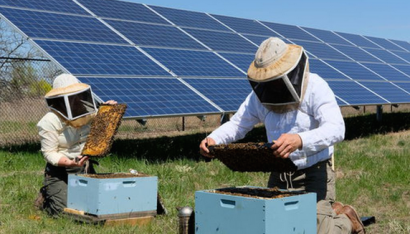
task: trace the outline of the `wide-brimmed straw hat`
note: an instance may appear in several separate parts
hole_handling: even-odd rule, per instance
[[[84,90],[90,87],[89,85],[82,83],[80,83],[78,79],[74,76],[70,74],[61,74],[54,79],[53,84],[53,89],[48,92],[45,96],[46,97],[51,97],[65,94],[74,93],[79,91]]]
[[[250,65],[248,71],[248,79],[257,82],[261,82],[268,81],[275,78],[280,77],[286,74],[290,71],[296,66],[300,59],[302,55],[303,51],[303,47],[296,45],[291,44],[287,44],[280,39],[275,37],[270,37],[261,43],[261,44],[255,55],[255,59]]]

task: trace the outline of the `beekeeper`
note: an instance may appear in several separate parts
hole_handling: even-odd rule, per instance
[[[80,83],[76,77],[70,74],[61,74],[54,79],[53,84],[53,88],[44,97],[49,108],[49,112],[43,116],[37,125],[41,142],[41,151],[46,162],[44,178],[44,185],[41,189],[35,205],[39,208],[44,210],[50,215],[55,216],[61,213],[67,204],[67,181],[69,173],[95,173],[91,163],[86,156],[84,157],[80,155],[81,152],[91,128],[91,121],[97,112],[96,103],[93,97],[92,91],[90,86],[84,83]],[[106,102],[108,104],[117,104],[111,100]]]
[[[253,90],[247,97],[230,120],[215,130],[200,143],[200,153],[207,157],[212,157],[207,147],[216,144],[227,144],[243,138],[257,123],[263,123],[266,129],[267,141],[274,142],[272,149],[275,157],[290,158],[299,169],[293,173],[271,173],[268,183],[268,187],[276,186],[282,189],[299,190],[317,193],[318,223],[318,233],[364,233],[364,227],[354,208],[335,201],[335,173],[332,167],[333,144],[344,140],[345,127],[343,118],[333,92],[325,81],[319,75],[309,72],[309,58],[303,47],[291,44],[287,44],[279,38],[267,38],[260,46],[248,70],[248,79]]]

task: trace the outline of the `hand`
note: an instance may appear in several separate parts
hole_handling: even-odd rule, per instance
[[[73,164],[70,166],[77,167],[82,167],[86,162],[89,158],[88,156],[78,156],[78,157],[73,160],[72,160],[74,164]]]
[[[109,100],[103,103],[106,104],[113,105],[117,104],[117,101],[113,100]]]
[[[214,158],[214,156],[210,154],[208,147],[216,144],[214,140],[214,139],[208,137],[201,141],[199,148],[200,148],[200,154],[206,157],[210,158]]]
[[[290,153],[294,152],[297,149],[301,149],[303,145],[302,141],[299,135],[297,134],[288,134],[286,133],[281,135],[278,139],[274,141],[274,146],[273,144],[272,148],[274,151],[273,153],[276,157],[287,158],[289,157]]]

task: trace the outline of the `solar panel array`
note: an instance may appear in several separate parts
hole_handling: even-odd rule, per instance
[[[116,0],[18,0],[0,0],[0,9],[1,17],[18,29],[65,71],[74,74],[83,82],[91,85],[95,94],[103,100],[113,99],[129,105],[124,118],[144,118],[160,116],[177,116],[235,112],[251,89],[246,78],[246,72],[260,43],[268,37],[279,37],[287,42],[303,46],[308,51],[311,72],[317,73],[327,81],[335,93],[339,106],[395,104],[410,103],[410,42],[386,39],[255,20],[174,9]]]

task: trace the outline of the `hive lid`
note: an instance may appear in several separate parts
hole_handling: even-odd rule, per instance
[[[223,163],[229,168],[234,171],[245,172],[293,172],[297,170],[296,165],[288,158],[285,159],[276,157],[272,154],[274,153],[267,143],[255,143],[251,142],[249,143],[238,143],[214,145],[209,147],[210,153]]]
[[[84,156],[95,157],[101,157],[106,156],[109,152],[111,148],[115,134],[116,134],[121,121],[127,107],[126,104],[122,104],[108,105],[102,104],[99,108],[98,112],[91,125],[91,128],[84,147],[81,154]]]

